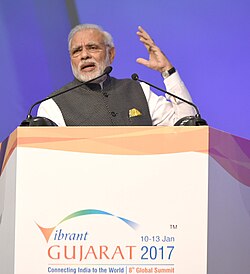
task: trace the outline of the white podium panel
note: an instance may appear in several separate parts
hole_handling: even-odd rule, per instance
[[[249,156],[242,148],[249,147],[249,141],[205,127],[192,128],[139,127],[95,128],[19,128],[1,145],[0,210],[0,272],[6,274],[89,273],[164,273],[209,274],[236,273],[237,268],[242,273],[249,273],[250,266],[248,258],[250,251],[249,229],[250,225]],[[232,147],[232,141],[235,145],[232,153],[226,147]]]

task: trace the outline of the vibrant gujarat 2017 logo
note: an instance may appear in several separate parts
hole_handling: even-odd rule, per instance
[[[48,228],[43,227],[36,223],[43,235],[48,245],[48,258],[54,261],[58,260],[62,261],[66,260],[68,262],[79,262],[89,260],[93,261],[100,260],[112,260],[116,259],[123,260],[132,260],[136,249],[135,245],[126,244],[120,245],[122,244],[117,245],[108,243],[106,244],[101,244],[95,241],[95,239],[91,238],[91,232],[87,231],[81,232],[64,232],[60,226],[67,221],[77,217],[81,217],[91,215],[96,215],[109,216],[117,219],[130,227],[134,230],[137,230],[138,224],[132,221],[122,217],[114,215],[108,212],[102,210],[92,209],[85,209],[73,213],[67,216],[60,221],[56,226]]]

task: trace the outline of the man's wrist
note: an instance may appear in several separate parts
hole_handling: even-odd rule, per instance
[[[169,77],[171,75],[176,72],[176,71],[175,67],[173,67],[169,69],[164,71],[161,73],[163,78],[165,79]]]

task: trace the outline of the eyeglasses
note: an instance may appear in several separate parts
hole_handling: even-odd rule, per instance
[[[100,52],[104,50],[105,50],[105,45],[107,48],[107,45],[103,44],[89,44],[84,46],[82,45],[78,46],[74,48],[71,51],[70,49],[70,53],[71,57],[75,58],[79,56],[85,48],[85,52],[86,51],[90,53],[95,53]]]

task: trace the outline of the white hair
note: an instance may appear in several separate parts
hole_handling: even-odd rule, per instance
[[[70,51],[71,41],[76,32],[87,29],[95,29],[102,33],[104,36],[104,41],[105,45],[110,47],[114,47],[114,43],[111,34],[106,31],[104,31],[102,27],[98,25],[94,24],[80,24],[76,26],[70,31],[70,32],[68,36],[68,48]]]

